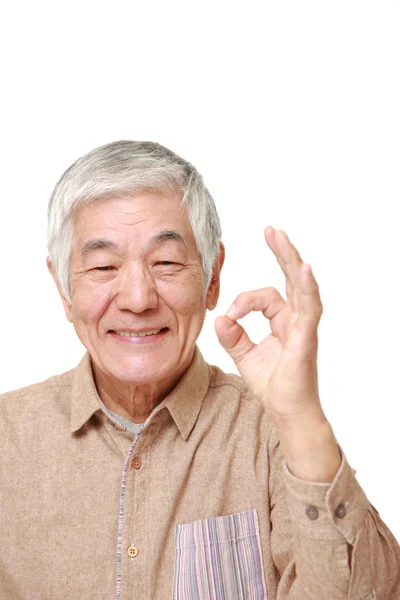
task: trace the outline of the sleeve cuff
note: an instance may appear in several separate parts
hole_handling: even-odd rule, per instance
[[[363,524],[369,508],[369,502],[365,494],[355,477],[355,470],[350,467],[343,452],[339,447],[343,459],[333,482],[329,483],[315,483],[302,480],[291,474],[285,461],[283,461],[283,473],[287,494],[287,503],[292,519],[293,527],[300,535],[308,538],[324,540],[345,540],[353,546],[357,535]]]

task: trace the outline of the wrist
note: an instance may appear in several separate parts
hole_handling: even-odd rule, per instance
[[[329,483],[333,481],[341,463],[342,459],[331,425],[324,415],[320,415],[303,419],[299,421],[277,425],[277,432],[281,448],[289,470],[294,476],[307,481]]]

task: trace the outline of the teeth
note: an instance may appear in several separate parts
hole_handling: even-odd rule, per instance
[[[155,335],[161,331],[161,328],[157,330],[150,331],[144,332],[138,332],[120,331],[116,331],[117,334],[122,336],[131,337],[143,337],[151,335]]]

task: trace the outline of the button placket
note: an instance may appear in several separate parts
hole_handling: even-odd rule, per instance
[[[131,562],[139,555],[139,548],[133,543],[129,543],[133,536],[133,532],[129,533],[131,519],[136,520],[140,522],[140,517],[136,518],[136,515],[132,514],[130,509],[126,510],[126,506],[130,507],[130,503],[135,494],[134,490],[137,479],[130,470],[134,455],[142,445],[140,436],[137,436],[132,442],[125,459],[122,478],[120,488],[120,501],[118,523],[117,552],[116,600],[121,600],[121,586],[123,578],[123,549],[125,545],[125,557]],[[128,576],[125,586],[129,593],[132,583]],[[140,565],[141,560],[135,564]]]
[[[142,458],[146,463],[148,450],[151,445],[148,438],[152,418],[164,407],[162,402],[147,420],[141,429],[140,433],[134,438],[124,463],[124,468],[120,491],[120,509],[118,527],[117,556],[116,600],[121,600],[121,587],[123,578],[127,578],[124,585],[131,598],[134,594],[135,581],[141,581],[145,580],[146,545],[144,525],[146,521],[147,478],[132,472],[135,458],[139,459],[142,467]],[[123,565],[123,548],[125,544],[126,551],[126,569]],[[139,548],[135,543],[127,544],[134,538],[140,547],[140,557],[137,562],[135,558],[139,556]],[[132,569],[135,573],[135,578],[132,578]]]

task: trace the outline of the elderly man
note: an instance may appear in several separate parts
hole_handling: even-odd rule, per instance
[[[38,384],[3,395],[0,399],[1,481],[0,599],[21,600],[131,599],[146,600],[323,600],[394,600],[400,597],[400,547],[358,484],[321,408],[317,377],[317,329],[322,310],[316,279],[284,232],[267,226],[264,237],[286,276],[286,300],[271,287],[240,294],[225,315],[216,320],[217,338],[233,359],[242,377],[227,374],[205,363],[196,345],[207,310],[216,308],[224,255],[219,221],[213,200],[194,166],[157,143],[121,141],[98,148],[76,161],[57,183],[49,204],[48,266],[58,289],[68,318],[88,352],[75,369]],[[253,344],[238,321],[251,311],[262,311],[273,331],[258,345]]]

